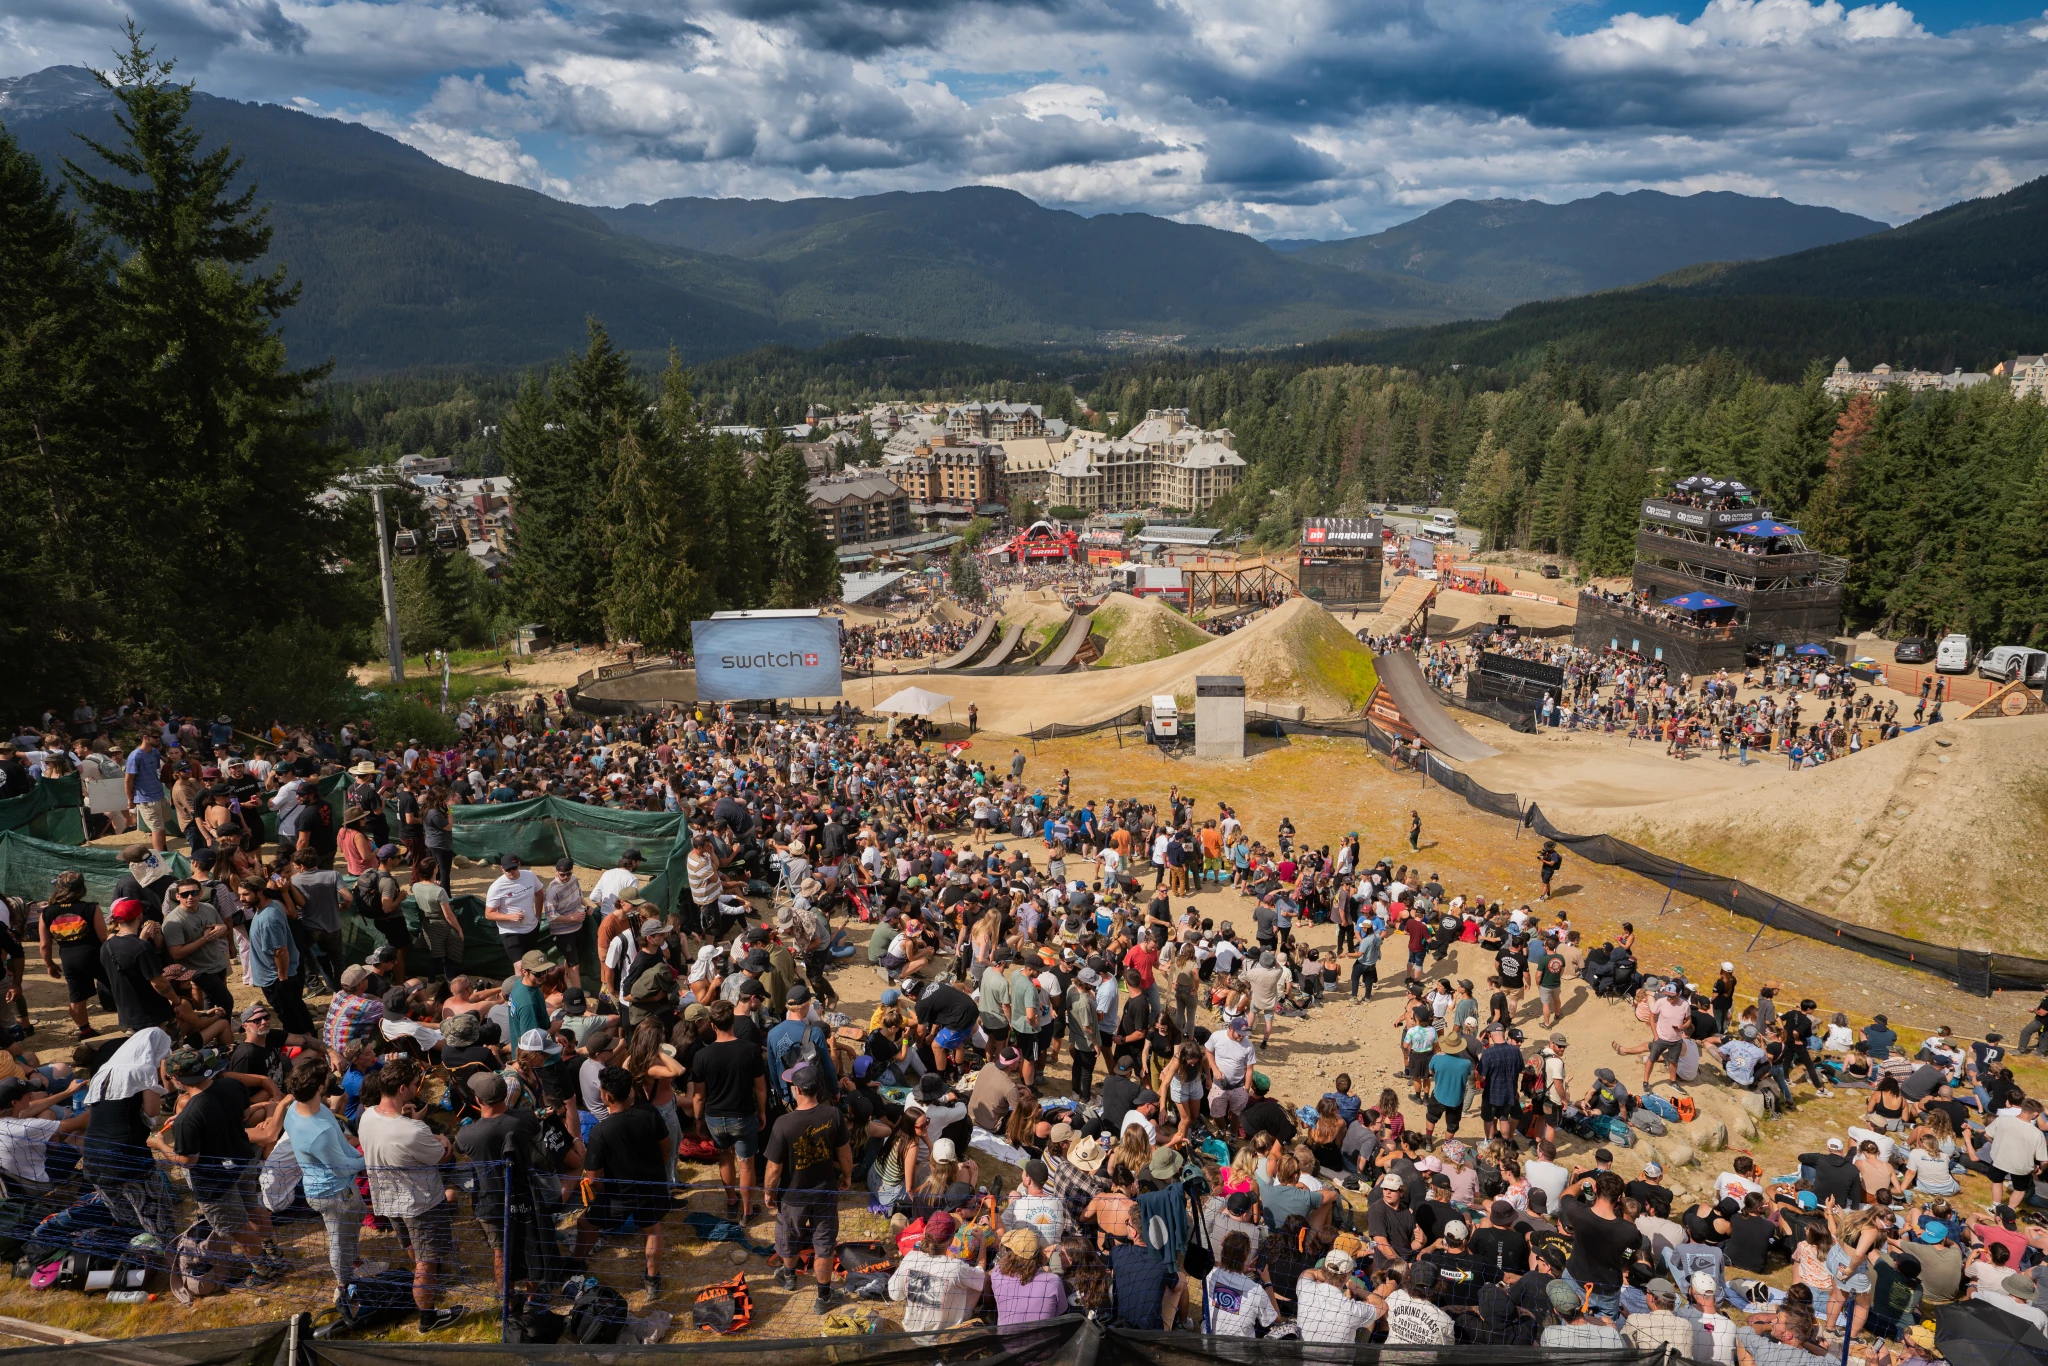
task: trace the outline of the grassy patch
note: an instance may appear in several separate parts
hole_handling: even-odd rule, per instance
[[[1352,709],[1363,709],[1378,683],[1371,651],[1339,629],[1335,631],[1309,631],[1303,643],[1304,664],[1322,686],[1343,699]]]

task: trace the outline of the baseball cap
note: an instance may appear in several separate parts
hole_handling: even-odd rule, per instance
[[[786,995],[786,1003],[793,1006],[809,1004],[811,998],[811,993],[806,985],[799,983],[791,987]]]
[[[1348,1276],[1354,1271],[1356,1263],[1349,1253],[1334,1248],[1322,1258],[1322,1269],[1335,1274]]]
[[[898,989],[890,988],[881,993],[880,1004],[884,1006],[895,1006],[901,999],[901,993]]]
[[[1379,1184],[1379,1188],[1384,1191],[1405,1190],[1405,1182],[1397,1175],[1390,1173],[1381,1177]]]
[[[501,855],[499,862],[500,868],[518,868],[521,862],[518,856],[508,853]]]
[[[19,1077],[12,1077],[0,1082],[0,1107],[10,1107],[34,1091],[26,1079]]]
[[[197,1079],[212,1077],[225,1069],[225,1063],[217,1053],[210,1049],[204,1050],[181,1048],[171,1053],[165,1063],[171,1074],[176,1077]]]
[[[1923,1243],[1931,1245],[1944,1241],[1949,1231],[1945,1224],[1939,1221],[1930,1221],[1922,1226],[1920,1239]]]
[[[1668,1279],[1664,1277],[1654,1277],[1644,1287],[1647,1293],[1662,1297],[1675,1298],[1677,1294],[1676,1286]]]
[[[571,1014],[582,1014],[588,1007],[588,997],[580,987],[568,987],[563,991],[562,998],[564,1011]]]
[[[1550,1035],[1550,1043],[1555,1047],[1562,1048],[1568,1046],[1568,1040],[1562,1033],[1554,1033]]]
[[[1548,1282],[1545,1289],[1546,1296],[1552,1309],[1561,1313],[1575,1311],[1581,1306],[1582,1301],[1579,1293],[1569,1282],[1562,1278],[1555,1278]]]
[[[1679,994],[1681,988],[1676,981],[1667,981],[1664,986],[1663,990],[1666,995],[1675,995]]]
[[[561,1051],[560,1043],[543,1029],[535,1028],[523,1032],[518,1041],[518,1050],[524,1052],[538,1052],[553,1055],[559,1055]]]
[[[134,898],[120,898],[112,903],[109,912],[111,918],[118,921],[123,921],[141,919],[144,914],[144,905],[141,900]]]
[[[1652,1161],[1644,1164],[1643,1173],[1646,1177],[1656,1178],[1663,1176],[1663,1169],[1660,1163]]]
[[[1161,1098],[1157,1092],[1148,1088],[1140,1091],[1135,1098],[1133,1102],[1134,1107],[1140,1107],[1150,1104],[1157,1104]]]
[[[541,975],[553,970],[555,965],[544,952],[537,950],[528,950],[520,958],[519,969],[537,975]]]
[[[1710,1294],[1716,1291],[1716,1281],[1711,1272],[1697,1271],[1692,1274],[1689,1283],[1689,1288],[1694,1293],[1703,1293]]]
[[[821,1080],[821,1076],[816,1066],[808,1062],[804,1062],[783,1072],[782,1077],[786,1084],[805,1091],[815,1091]]]
[[[693,1023],[700,1019],[707,1018],[709,1014],[708,1006],[694,1001],[684,1007],[683,1018],[686,1023]]]
[[[1226,1206],[1230,1213],[1242,1216],[1249,1213],[1253,1207],[1255,1199],[1250,1191],[1238,1191],[1229,1196],[1226,1202]]]
[[[499,1104],[505,1100],[508,1092],[504,1079],[495,1073],[485,1072],[472,1079],[469,1083],[470,1094],[480,1104]]]
[[[1462,1241],[1469,1236],[1469,1227],[1461,1220],[1452,1219],[1443,1226],[1443,1233],[1445,1237],[1454,1241]]]
[[[925,1227],[926,1235],[938,1241],[950,1241],[957,1228],[957,1221],[949,1214],[942,1211],[928,1217]],[[934,1160],[940,1160],[937,1156],[935,1144]]]
[[[943,1162],[954,1162],[958,1160],[957,1147],[953,1140],[946,1138],[940,1138],[933,1142],[931,1150],[931,1160],[936,1163]]]
[[[1826,1147],[1828,1151],[1838,1153],[1844,1151],[1844,1143],[1842,1139],[1834,1137],[1830,1137],[1826,1142]]]
[[[403,851],[397,844],[388,843],[378,847],[375,852],[377,857],[380,862],[390,861],[399,857]]]
[[[1047,1144],[1070,1143],[1074,1136],[1075,1131],[1069,1123],[1063,1121],[1053,1124],[1047,1136]]]
[[[340,984],[344,990],[351,990],[360,985],[371,975],[370,971],[366,966],[359,964],[353,964],[344,969],[341,975]]]

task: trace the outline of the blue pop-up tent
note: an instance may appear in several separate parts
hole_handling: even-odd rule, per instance
[[[1766,538],[1798,535],[1802,534],[1798,528],[1774,520],[1765,519],[1730,528],[1734,534]]]
[[[1731,607],[1735,605],[1703,592],[1695,591],[1664,600],[1664,605],[1690,611],[1710,610]]]

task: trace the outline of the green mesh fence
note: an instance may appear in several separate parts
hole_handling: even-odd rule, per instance
[[[52,843],[75,846],[85,843],[83,785],[76,774],[63,777],[40,779],[29,793],[0,802],[0,832],[17,831]]]
[[[614,866],[628,848],[640,848],[650,862],[661,862],[686,827],[681,813],[628,811],[586,805],[546,795],[523,802],[468,805],[452,808],[456,854],[490,862],[509,852],[531,866],[548,867],[565,855],[587,869]]]
[[[103,905],[110,901],[116,883],[129,868],[116,849],[69,845],[36,838],[19,830],[0,831],[0,889],[10,896],[41,900],[48,897],[53,879],[64,870],[78,870],[84,875],[88,898]],[[182,876],[190,872],[190,864],[183,853],[163,854],[174,874]]]

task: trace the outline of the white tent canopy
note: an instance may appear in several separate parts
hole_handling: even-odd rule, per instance
[[[929,716],[935,714],[949,706],[953,699],[949,696],[934,693],[918,687],[910,687],[897,692],[888,699],[872,707],[873,711],[923,716]]]

